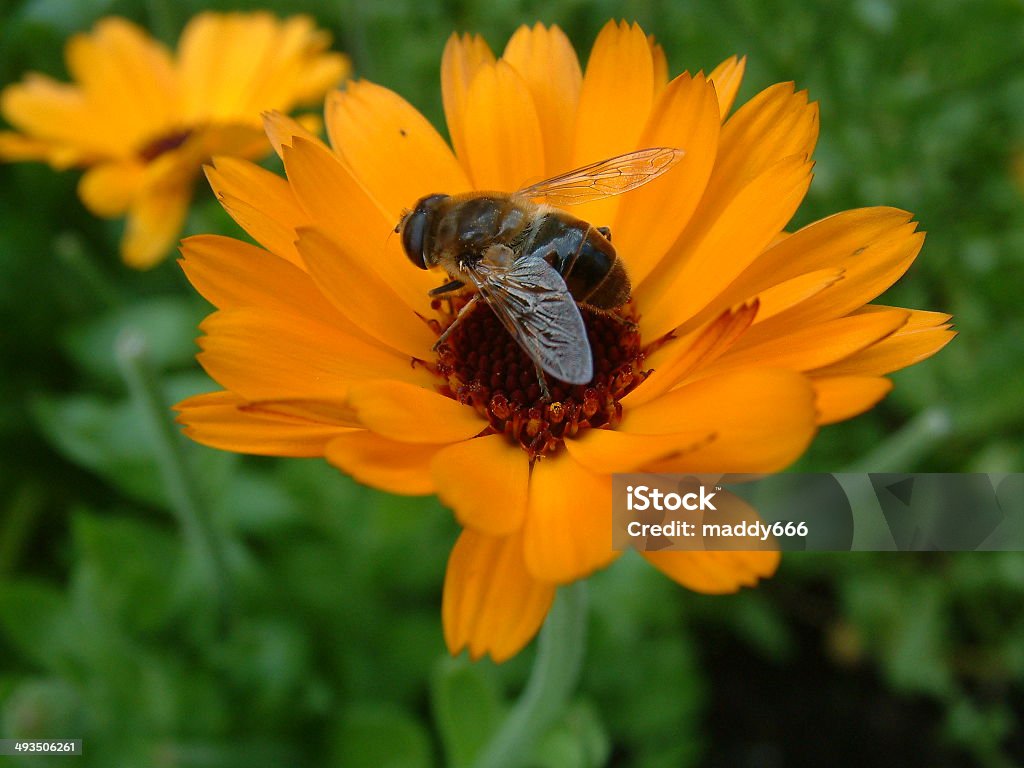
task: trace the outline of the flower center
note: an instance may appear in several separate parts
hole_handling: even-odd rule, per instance
[[[475,408],[487,420],[493,433],[504,434],[525,449],[532,460],[557,450],[564,439],[588,428],[615,427],[621,419],[622,408],[618,401],[646,378],[639,331],[631,321],[617,314],[599,313],[584,306],[580,306],[592,352],[594,367],[594,378],[585,385],[572,385],[547,376],[551,399],[543,400],[535,365],[485,302],[479,302],[439,349],[436,371],[445,381],[441,393]],[[449,321],[466,302],[465,297],[451,301]],[[435,301],[435,310],[447,308],[448,302]]]
[[[186,142],[191,135],[191,129],[180,129],[160,135],[143,145],[138,151],[139,158],[146,162],[151,162],[162,155],[179,147]]]

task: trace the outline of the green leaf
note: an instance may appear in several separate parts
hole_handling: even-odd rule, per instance
[[[503,715],[503,708],[497,686],[484,664],[470,662],[465,657],[454,658],[444,657],[435,668],[431,683],[431,700],[434,718],[440,733],[446,757],[446,764],[458,768],[469,765],[498,727]]]
[[[31,403],[33,416],[47,440],[68,460],[95,473],[135,500],[166,508],[168,504],[166,489],[152,448],[155,438],[133,403],[128,398],[114,400],[91,394],[80,394],[66,397],[38,396]],[[186,440],[184,445],[187,457],[204,493],[212,498],[230,487],[229,480],[238,459],[232,453],[208,449]],[[168,376],[167,385],[171,391],[193,391],[198,381],[194,376]],[[174,418],[168,407],[167,419]]]
[[[427,768],[433,765],[429,736],[416,719],[403,711],[386,705],[368,703],[350,707],[343,713],[335,734],[335,764],[347,768]]]
[[[949,623],[942,583],[926,581],[913,586],[906,605],[914,605],[913,610],[904,610],[900,619],[895,622],[886,665],[891,684],[897,690],[931,693],[939,698],[951,692],[954,686],[947,642]]]
[[[105,619],[133,631],[149,631],[159,628],[166,619],[171,603],[174,580],[171,576],[178,571],[181,546],[176,534],[136,519],[79,513],[73,520],[74,539],[79,551],[79,568],[90,571],[90,583],[95,604]]]
[[[605,764],[609,756],[611,746],[609,737],[594,706],[586,701],[579,701],[570,706],[559,722],[548,732],[535,750],[534,759],[537,765],[547,768],[596,768]]]
[[[63,594],[55,588],[41,582],[24,580],[0,582],[0,630],[7,642],[27,659],[46,669],[57,670],[65,658],[65,653],[69,615],[67,602]]]
[[[98,396],[81,394],[64,398],[38,397],[32,402],[33,415],[47,439],[65,458],[100,475],[132,497],[146,503],[165,504],[165,496],[158,468],[149,447],[152,443],[152,436],[137,416],[133,405],[127,400],[113,402]]]
[[[120,373],[114,352],[116,339],[123,328],[130,327],[142,334],[146,340],[148,354],[155,369],[160,370],[191,366],[197,350],[194,339],[198,334],[198,324],[210,309],[192,298],[179,296],[163,296],[144,300],[123,308],[110,311],[83,325],[74,326],[62,336],[63,347],[82,370],[103,381],[120,382]]]

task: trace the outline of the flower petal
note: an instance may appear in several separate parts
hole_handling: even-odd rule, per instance
[[[351,385],[356,381],[391,379],[413,383],[430,384],[435,379],[420,366],[412,367],[408,358],[378,347],[347,333],[342,329],[307,318],[259,307],[218,311],[203,321],[201,328],[207,335],[198,341],[203,351],[196,357],[215,381],[250,401],[296,397],[303,398],[317,397],[338,398],[346,396]]]
[[[655,67],[650,43],[639,25],[609,21],[601,31],[592,49],[583,78],[575,126],[573,167],[578,167],[641,148],[638,143],[648,119],[655,96]],[[574,207],[573,214],[598,226],[614,222],[620,201],[617,196]]]
[[[496,59],[482,36],[465,34],[461,37],[454,33],[448,39],[442,56],[441,71],[442,96],[448,131],[457,156],[463,164],[467,164],[467,151],[464,136],[464,121],[468,90],[478,70],[485,65],[492,65]]]
[[[499,61],[495,64],[479,67],[466,96],[466,110],[463,121],[467,155],[466,161],[474,186],[478,189],[511,192],[544,178],[546,169],[544,141],[537,110],[529,88],[521,75],[507,62]]]
[[[716,438],[715,432],[685,432],[661,435],[635,434],[614,430],[590,429],[583,432],[575,439],[566,441],[565,445],[568,452],[577,462],[592,472],[603,474],[634,472],[654,463],[671,459],[677,461],[687,454],[698,450]]]
[[[711,364],[731,348],[734,343],[745,333],[754,321],[759,311],[758,301],[743,305],[734,310],[727,310],[712,322],[682,338],[669,340],[646,358],[645,365],[654,369],[642,385],[629,394],[629,403],[634,407],[644,404],[672,389],[689,377],[696,371]]]
[[[924,242],[924,233],[915,232],[916,222],[909,222],[882,233],[847,253],[838,262],[843,271],[843,279],[826,293],[812,296],[772,320],[772,324],[779,326],[798,327],[842,316],[857,309],[878,296],[903,275],[915,259]],[[772,261],[777,260],[781,254],[772,254]]]
[[[360,184],[377,204],[393,227],[404,211],[412,208],[420,197],[437,192],[450,194],[469,190],[469,181],[447,145],[430,123],[411,105],[391,90],[365,81],[349,82],[346,90],[329,94],[325,106],[327,130],[333,149],[346,163]]]
[[[285,148],[293,145],[296,138],[300,138],[327,150],[326,146],[319,138],[300,122],[276,110],[270,110],[262,114],[263,128],[276,154],[283,160]]]
[[[833,364],[813,371],[815,377],[858,375],[876,376],[892,372],[921,361],[935,354],[956,336],[956,332],[951,330],[946,322],[950,317],[943,313],[910,310],[910,317],[903,327],[878,343]],[[865,310],[876,309],[867,306]]]
[[[545,176],[552,176],[572,166],[574,123],[582,81],[582,75],[576,53],[566,35],[557,27],[546,28],[538,22],[531,28],[524,25],[518,28],[508,42],[502,57],[524,80],[532,96],[540,123],[545,151],[546,165]]]
[[[499,663],[512,657],[528,643],[538,631],[554,599],[555,585],[532,578],[524,566],[522,536],[493,537],[466,530],[460,536],[451,553],[445,578],[442,606],[442,614],[446,644],[453,655],[467,648],[474,661],[486,654]]]
[[[584,468],[570,455],[558,454],[534,464],[530,478],[529,503],[524,531],[524,552],[527,569],[533,577],[549,582],[566,583],[586,576],[611,562],[618,554],[612,547],[612,505],[610,476],[595,474]]]
[[[648,43],[651,49],[653,73],[654,97],[656,99],[660,96],[661,92],[669,82],[668,62],[663,47],[657,43],[654,35],[647,35]]]
[[[343,424],[288,415],[254,406],[232,392],[222,391],[195,396],[177,404],[175,408],[179,413],[178,422],[185,425],[184,434],[199,443],[219,449],[257,455],[304,457],[322,456],[329,441],[351,430]]]
[[[704,322],[732,305],[744,301],[782,283],[822,269],[843,269],[843,279],[812,305],[814,319],[829,319],[847,314],[876,296],[904,273],[920,247],[920,235],[913,234],[917,225],[910,221],[912,214],[893,208],[875,207],[847,211],[819,220],[780,240],[761,253],[721,294],[678,332],[683,332],[696,323]]]
[[[219,309],[254,307],[310,318],[331,325],[347,322],[319,290],[307,274],[287,261],[258,247],[227,237],[215,235],[200,235],[187,238],[181,244],[181,266],[190,281],[203,297]]]
[[[433,458],[443,445],[398,443],[384,438],[371,432],[360,430],[335,437],[327,444],[325,454],[327,461],[363,484],[391,493],[406,495],[427,495],[435,492],[430,467]]]
[[[303,270],[305,266],[295,247],[296,229],[307,223],[307,216],[299,205],[287,180],[248,161],[227,157],[215,157],[213,165],[204,168],[209,183],[224,208],[245,231],[269,251],[293,263]]]
[[[776,330],[770,335],[758,332],[768,324],[754,326],[725,354],[702,372],[709,374],[749,367],[769,367],[805,371],[822,367],[847,357],[876,343],[904,325],[909,317],[909,311],[895,309],[890,311],[853,315],[797,329]]]
[[[510,443],[505,435],[494,434],[453,444],[439,451],[432,464],[432,471],[438,494],[442,502],[453,509],[456,517],[463,526],[488,535],[502,536],[513,533],[521,528],[526,511],[530,466],[526,453],[520,448]]]
[[[330,40],[324,32],[317,30],[309,17],[297,16],[281,21],[268,12],[222,14],[204,13],[194,16],[182,33],[179,49],[179,69],[182,82],[190,84],[183,94],[182,108],[188,122],[227,121],[255,121],[261,111],[271,109],[290,110],[297,102],[310,100],[337,82],[346,73],[347,61],[337,54],[323,53]]]
[[[716,217],[700,220],[700,210],[695,216],[694,223],[685,230],[676,251],[664,262],[633,292],[641,312],[640,325],[644,339],[657,339],[693,317],[750,264],[792,217],[809,186],[811,164],[802,156],[783,160],[762,173],[741,189]]]
[[[5,87],[0,94],[0,110],[5,120],[28,136],[23,137],[9,132],[4,133],[0,151],[5,159],[44,159],[56,168],[63,168],[97,159],[119,157],[124,154],[124,138],[112,130],[104,130],[104,116],[97,113],[86,100],[79,88],[58,82],[44,75],[29,73],[22,82]]]
[[[880,305],[869,304],[858,309],[854,314],[884,313],[895,310],[910,313],[906,323],[900,330],[900,334],[920,330],[928,330],[937,328],[948,329],[951,324],[952,315],[947,313],[922,310],[916,310]]]
[[[685,452],[677,460],[666,459],[647,466],[647,471],[684,472],[767,472],[782,470],[803,453],[816,431],[814,392],[806,377],[790,370],[750,369],[708,378],[684,385],[646,404],[631,408],[628,396],[623,401],[624,412],[619,431],[640,435],[684,434],[691,435],[713,434],[714,438],[694,450]]]
[[[329,236],[314,227],[299,229],[298,249],[313,279],[330,301],[350,322],[372,338],[376,338],[397,351],[414,358],[425,360],[432,358],[432,347],[437,335],[402,300],[396,292],[360,257],[361,251],[353,252],[340,245]]]
[[[892,388],[892,382],[885,378],[869,376],[838,376],[811,379],[816,395],[816,407],[818,414],[818,423],[822,425],[834,423],[848,419],[867,411],[887,395]]]
[[[807,273],[772,286],[758,295],[759,310],[756,321],[759,325],[766,320],[781,314],[801,305],[831,288],[844,279],[845,271],[841,268],[827,268]],[[802,323],[792,322],[786,325],[792,327],[799,327]]]
[[[92,111],[109,116],[106,133],[118,136],[122,144],[118,155],[131,155],[147,138],[158,136],[174,126],[177,119],[179,88],[168,49],[148,36],[141,28],[122,18],[108,17],[97,22],[92,33],[73,35],[66,47],[67,69],[80,86]]]
[[[281,20],[273,19],[269,34],[263,33],[264,54],[250,81],[251,85],[245,94],[249,103],[243,103],[239,110],[249,114],[256,114],[269,106],[284,110],[291,110],[293,106],[321,101],[325,92],[335,87],[351,70],[350,60],[344,55],[327,51],[330,45],[330,37],[327,32],[316,28],[314,20],[310,16],[298,15]],[[253,16],[258,23],[260,14],[251,14],[249,24],[253,24]],[[250,46],[250,58],[254,57]]]
[[[348,400],[355,410],[361,423],[371,430],[389,439],[407,443],[447,443],[461,441],[479,434],[487,426],[474,409],[429,389],[401,381],[377,381],[356,385],[351,388]]]
[[[741,84],[745,70],[746,56],[738,58],[734,55],[720,63],[706,78],[714,84],[718,99],[720,118],[725,121],[732,107]]]
[[[157,184],[140,192],[128,212],[123,236],[121,242],[121,252],[125,263],[132,267],[144,269],[154,266],[166,256],[177,239],[186,216],[191,198],[191,178],[184,185]]]
[[[399,238],[393,237],[394,222],[386,219],[342,161],[322,144],[295,137],[291,146],[284,148],[284,162],[289,181],[297,199],[311,220],[327,231],[340,247],[351,253],[373,253],[367,261],[385,283],[391,286],[406,304],[424,316],[432,314],[427,292],[439,282],[431,273],[415,268],[402,252]]]
[[[637,147],[652,106],[654,95],[654,69],[651,47],[645,34],[637,24],[609,21],[603,28],[593,46],[583,78],[576,121],[574,167],[611,157]]]
[[[145,179],[145,170],[139,162],[111,162],[95,165],[84,173],[79,182],[78,193],[84,205],[95,215],[110,218],[122,215],[131,205],[141,189]]]
[[[714,164],[720,126],[714,89],[702,78],[693,78],[685,74],[674,79],[662,93],[654,105],[639,142],[642,147],[668,146],[683,149],[685,154],[677,166],[661,177],[622,197],[612,231],[616,251],[627,266],[631,281],[640,284],[679,237],[700,201]]]
[[[806,91],[794,92],[793,83],[782,83],[767,88],[742,106],[723,125],[715,167],[700,211],[719,210],[753,178],[783,159],[796,155],[811,157],[818,135],[818,109],[816,103],[808,103]]]
[[[724,594],[736,592],[742,586],[753,587],[759,579],[769,577],[774,574],[780,561],[780,554],[775,551],[755,551],[745,552],[723,551],[719,552],[681,551],[642,552],[643,557],[660,571],[681,585],[698,592],[709,594]]]
[[[26,137],[12,131],[0,131],[0,160],[11,162],[34,161],[47,162],[55,169],[62,170],[82,161],[82,152],[78,149],[40,139]]]

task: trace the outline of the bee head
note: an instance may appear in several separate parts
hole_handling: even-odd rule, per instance
[[[431,229],[431,222],[441,202],[447,199],[448,195],[434,194],[420,199],[413,210],[405,213],[395,228],[395,232],[401,232],[402,245],[407,257],[417,266],[422,269],[427,269],[426,257],[429,247],[428,236]]]

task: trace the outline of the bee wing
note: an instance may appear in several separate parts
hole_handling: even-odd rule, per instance
[[[558,272],[540,258],[520,257],[504,270],[480,262],[468,275],[504,326],[531,358],[541,369],[555,378],[571,384],[586,384],[593,378],[593,358],[581,313]]]
[[[667,147],[655,147],[640,150],[593,163],[521,189],[515,194],[532,199],[544,199],[552,205],[570,206],[624,193],[641,186],[659,177],[678,163],[684,155],[683,150]]]

